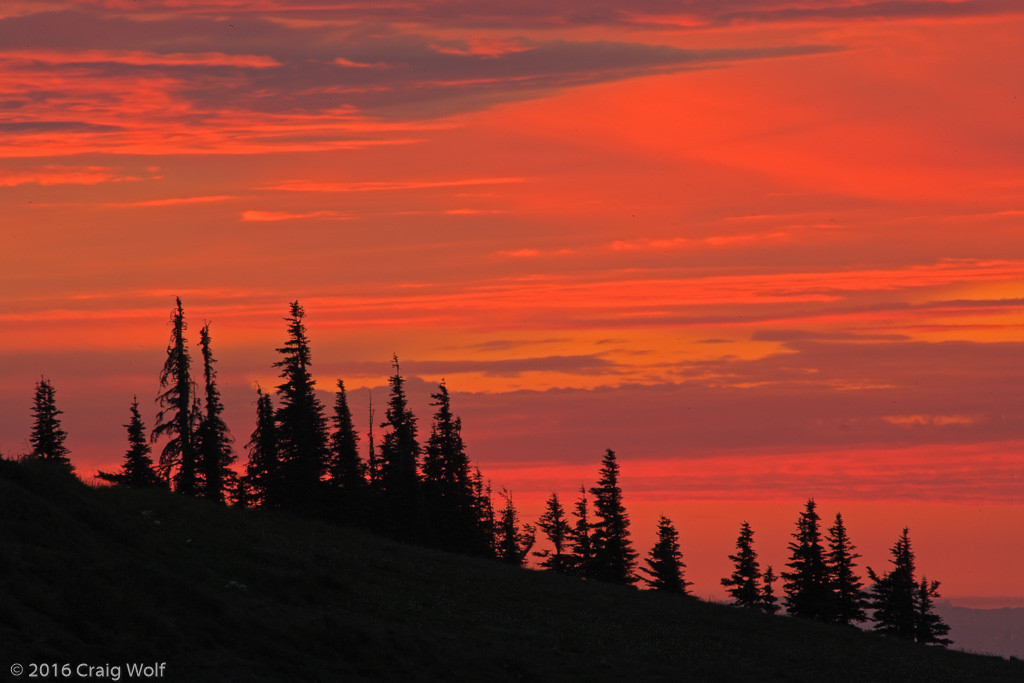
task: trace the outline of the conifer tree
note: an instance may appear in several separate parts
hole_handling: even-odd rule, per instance
[[[571,573],[573,566],[573,557],[571,553],[566,552],[571,538],[572,530],[558,497],[557,493],[553,492],[546,503],[545,511],[538,520],[537,525],[545,534],[554,549],[533,553],[542,560],[539,565],[551,571],[564,574]]]
[[[263,508],[277,508],[281,506],[283,498],[275,413],[270,396],[257,385],[257,415],[256,426],[247,445],[248,451],[248,462],[244,479],[246,495],[252,507]]]
[[[70,451],[65,444],[67,433],[63,430],[59,416],[64,413],[55,406],[55,391],[49,379],[41,378],[36,384],[33,405],[33,425],[30,441],[32,448],[30,456],[44,461],[57,463],[71,473],[75,469],[69,458]]]
[[[797,530],[793,535],[794,541],[789,544],[791,558],[787,565],[792,571],[783,573],[786,609],[791,615],[825,621],[830,620],[832,612],[832,594],[819,525],[820,519],[813,499],[809,499],[796,524]]]
[[[632,585],[637,579],[635,572],[637,553],[633,548],[629,530],[629,519],[622,501],[622,491],[618,484],[619,468],[614,451],[608,448],[602,462],[601,475],[596,486],[589,490],[594,497],[595,514],[596,520],[593,526],[594,574],[595,578],[617,584]]]
[[[384,434],[380,449],[380,488],[383,494],[384,504],[383,522],[387,532],[404,539],[422,540],[425,533],[423,515],[423,501],[418,472],[420,448],[417,438],[417,419],[408,407],[404,386],[405,378],[401,375],[397,355],[393,357],[394,374],[389,380],[391,392],[386,413],[386,421],[380,426],[389,430]]]
[[[749,608],[761,607],[764,603],[764,594],[760,586],[761,573],[756,552],[753,548],[753,532],[748,522],[744,521],[741,526],[741,530],[736,542],[737,551],[735,555],[729,555],[729,559],[734,563],[735,567],[731,577],[721,579],[721,584],[727,588],[736,605]]]
[[[778,578],[774,573],[773,568],[770,564],[766,568],[763,574],[763,586],[761,598],[761,607],[766,613],[774,615],[778,612],[777,598],[774,589],[774,584]]]
[[[520,525],[517,511],[512,500],[511,493],[504,489],[502,495],[506,503],[502,511],[498,527],[496,554],[498,559],[505,563],[519,566],[523,565],[528,554],[535,542],[535,531],[532,525],[526,524]]]
[[[233,438],[222,417],[223,405],[216,383],[216,373],[210,344],[209,323],[200,330],[200,346],[204,363],[205,409],[201,416],[197,432],[197,439],[200,467],[203,477],[203,496],[220,504],[225,502],[225,492],[234,488],[235,472],[230,468],[236,458],[232,448]]]
[[[572,573],[578,576],[589,579],[594,577],[594,550],[591,536],[593,527],[589,520],[589,506],[585,487],[581,483],[580,492],[580,498],[576,501],[573,511],[573,515],[575,519],[570,537],[572,545]]]
[[[687,586],[691,584],[685,580],[684,575],[685,564],[683,562],[678,537],[678,533],[671,521],[663,515],[659,516],[657,541],[645,559],[648,566],[639,568],[651,578],[642,577],[651,589],[670,593],[687,594]]]
[[[365,466],[359,456],[358,449],[359,437],[355,430],[351,412],[349,408],[343,380],[338,379],[333,418],[334,431],[331,438],[330,456],[328,463],[328,473],[331,484],[336,490],[349,494],[354,494],[362,489],[366,482]]]
[[[386,420],[380,426],[389,430],[385,434],[380,448],[381,454],[381,472],[382,488],[387,492],[399,495],[411,495],[418,487],[419,480],[417,471],[420,448],[417,438],[417,419],[408,407],[404,386],[405,379],[401,374],[397,355],[393,355],[394,375],[389,378],[391,393],[386,414]]]
[[[123,426],[127,429],[129,447],[125,455],[121,471],[116,473],[98,472],[97,477],[117,485],[121,485],[133,488],[152,488],[165,486],[155,469],[151,456],[151,447],[147,439],[145,427],[139,411],[137,397],[133,397],[133,401],[130,409],[131,415],[129,423]]]
[[[936,581],[929,582],[926,577],[922,577],[921,581],[917,588],[916,640],[920,643],[927,644],[936,644],[946,646],[951,644],[952,640],[945,637],[950,629],[933,610],[934,598],[940,597],[938,590],[940,583]]]
[[[874,610],[872,617],[874,630],[905,640],[915,640],[917,636],[918,617],[917,592],[919,588],[915,580],[914,554],[911,548],[908,528],[904,528],[901,535],[891,549],[893,569],[880,577],[868,566],[868,574],[873,583],[871,590],[871,604]]]
[[[195,386],[190,373],[191,360],[184,334],[187,327],[180,298],[176,298],[176,308],[171,313],[172,330],[167,350],[167,357],[159,378],[161,391],[157,399],[160,408],[151,437],[151,443],[164,436],[169,437],[160,454],[159,467],[161,474],[167,482],[173,481],[175,490],[186,495],[195,496],[200,492],[201,484],[197,470],[197,456],[195,435],[198,414]]]
[[[855,547],[850,541],[840,513],[836,513],[834,525],[829,529],[826,539],[828,544],[827,564],[829,573],[829,581],[833,596],[831,617],[835,623],[846,625],[865,621],[867,617],[865,610],[867,600],[860,578],[854,571],[856,566],[854,560],[861,556],[855,553]]]
[[[487,557],[494,557],[496,553],[496,523],[492,499],[492,489],[489,481],[485,484],[479,468],[477,467],[473,476],[473,506],[477,522],[476,526],[477,534],[472,553]]]
[[[462,427],[461,419],[455,416],[451,409],[450,395],[443,379],[430,404],[436,408],[431,431],[424,453],[422,472],[423,491],[429,514],[440,547],[450,550],[477,554],[481,551],[477,517],[474,508],[474,490],[469,463],[461,433]]]
[[[311,353],[304,323],[305,312],[296,300],[290,304],[290,316],[285,319],[288,323],[288,338],[284,346],[276,350],[284,356],[273,365],[280,368],[281,384],[277,386],[279,403],[276,414],[277,436],[286,499],[285,504],[290,507],[308,509],[316,507],[320,499],[320,482],[325,470],[328,449],[327,436],[327,422],[322,404],[315,393],[315,382],[310,374]]]
[[[366,465],[366,470],[367,482],[371,490],[376,491],[380,488],[381,473],[380,460],[374,445],[374,413],[372,398],[372,390],[368,389],[369,408],[368,409],[369,419],[367,433],[368,447]]]

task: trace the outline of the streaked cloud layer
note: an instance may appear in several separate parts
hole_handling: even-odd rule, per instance
[[[642,545],[649,543],[657,513],[683,514],[691,500],[734,516],[819,495],[863,511],[863,534],[887,544],[905,521],[891,520],[892,500],[919,506],[926,540],[958,510],[1009,507],[1019,492],[1024,274],[1024,95],[1021,91],[1023,9],[1013,0],[796,2],[788,0],[589,2],[439,2],[14,0],[0,6],[0,197],[5,209],[0,256],[0,451],[25,450],[32,383],[42,374],[53,378],[80,470],[117,464],[130,397],[153,398],[174,296],[181,295],[193,327],[210,320],[231,426],[240,443],[252,429],[254,384],[271,387],[287,302],[298,298],[307,308],[316,377],[325,391],[343,377],[358,415],[382,401],[391,353],[398,353],[424,428],[431,389],[445,377],[464,420],[471,456],[531,512],[556,484],[566,494],[592,475],[604,447],[619,450]],[[944,584],[960,595],[991,590],[966,563],[946,557]]]

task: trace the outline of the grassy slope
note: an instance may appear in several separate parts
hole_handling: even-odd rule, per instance
[[[0,674],[6,676],[11,662],[123,663],[127,661],[168,661],[169,680],[443,680],[930,681],[1024,681],[1024,663],[902,643],[859,632],[605,585],[600,585],[392,543],[365,534],[283,515],[264,515],[224,509],[164,493],[93,489],[37,468],[0,461]]]

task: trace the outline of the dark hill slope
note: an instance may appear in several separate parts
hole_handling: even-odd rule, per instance
[[[228,510],[166,493],[91,488],[39,466],[0,461],[0,671],[6,677],[12,662],[113,663],[167,661],[168,681],[243,681],[438,680],[451,681],[868,681],[1023,681],[1024,663],[896,642],[857,631],[747,613],[732,608],[575,580],[392,543],[366,534],[293,517]]]

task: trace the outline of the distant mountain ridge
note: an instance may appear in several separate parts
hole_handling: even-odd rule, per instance
[[[953,648],[975,653],[1012,657],[1024,659],[1024,607],[1007,607],[992,609],[980,609],[957,606],[947,601],[935,604],[935,610],[951,628],[949,636],[954,642]]]

